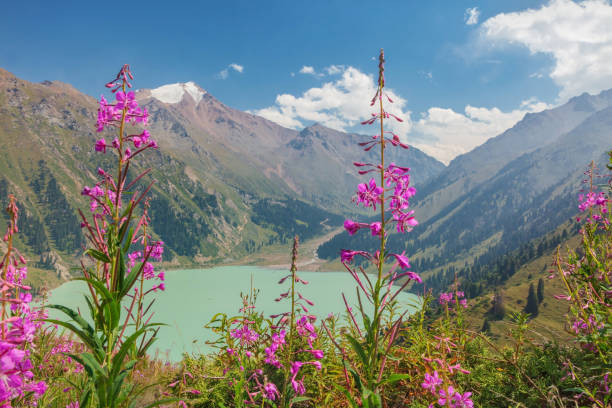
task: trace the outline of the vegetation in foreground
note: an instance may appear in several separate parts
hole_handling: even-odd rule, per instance
[[[287,301],[287,312],[271,317],[257,311],[257,290],[242,296],[238,316],[217,315],[208,326],[218,334],[218,352],[211,355],[185,355],[181,363],[171,364],[150,358],[146,352],[156,338],[158,325],[151,322],[149,293],[164,290],[163,272],[157,272],[151,261],[162,259],[163,243],[150,238],[147,194],[152,186],[138,186],[145,173],[129,177],[128,169],[138,155],[157,146],[146,129],[135,130],[147,122],[147,112],[139,107],[129,89],[132,75],[127,64],[109,84],[117,100],[112,104],[101,99],[97,131],[114,130],[118,133],[111,143],[100,137],[94,148],[100,153],[115,152],[117,168],[99,170],[99,183],[81,192],[90,198],[90,215],[81,214],[88,245],[82,265],[82,278],[89,287],[87,316],[59,305],[49,305],[67,315],[64,320],[45,319],[45,309],[31,307],[30,288],[23,283],[27,273],[24,259],[12,243],[18,231],[18,210],[15,198],[11,196],[8,211],[11,221],[4,239],[7,249],[2,261],[2,302],[0,378],[0,401],[3,407],[205,407],[480,407],[610,407],[612,343],[612,253],[611,178],[601,190],[594,165],[587,172],[586,189],[580,198],[582,244],[578,252],[556,253],[552,278],[562,281],[565,291],[554,296],[569,303],[567,328],[573,339],[572,344],[536,343],[530,331],[530,314],[523,312],[512,313],[511,344],[500,346],[488,337],[486,324],[481,331],[470,330],[465,321],[471,307],[461,288],[470,282],[456,281],[436,298],[426,294],[412,316],[395,298],[411,281],[421,281],[404,253],[391,253],[387,244],[391,227],[404,234],[417,223],[408,204],[415,191],[410,185],[409,168],[385,163],[385,148],[406,148],[393,133],[385,131],[385,119],[400,120],[384,107],[391,101],[384,92],[384,54],[380,51],[378,91],[371,102],[378,109],[365,124],[380,123],[380,134],[360,144],[366,151],[380,147],[379,163],[355,163],[361,173],[375,176],[358,187],[355,202],[379,212],[381,219],[367,224],[348,220],[344,224],[350,236],[364,229],[381,242],[378,251],[342,250],[342,263],[355,280],[359,304],[347,306],[343,316],[331,315],[319,323],[309,310],[317,306],[300,294],[299,285],[307,284],[297,272],[298,240],[294,240],[291,271],[279,283],[282,289],[277,301]],[[535,315],[542,291],[532,288],[525,311]],[[145,290],[147,279],[157,281],[149,291]],[[376,270],[375,274],[364,273],[368,265]]]

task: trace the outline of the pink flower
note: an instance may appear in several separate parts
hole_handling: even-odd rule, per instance
[[[453,386],[449,386],[447,390],[441,389],[438,392],[439,395],[438,404],[442,406],[447,405],[447,400],[450,404],[452,402],[452,398],[455,394],[455,391]]]
[[[393,215],[396,220],[397,224],[397,231],[400,233],[404,233],[410,231],[414,226],[418,225],[418,222],[413,215],[414,211],[410,211],[407,213],[397,213]]]
[[[466,392],[466,393],[462,395],[458,392],[456,392],[453,396],[453,400],[454,402],[452,406],[455,408],[473,408],[474,406],[473,402],[470,398],[470,397],[472,393],[470,392]]]
[[[95,149],[96,151],[106,153],[106,146],[107,148],[106,142],[104,138],[99,139],[101,140],[96,141],[95,145]]]
[[[344,227],[350,235],[354,235],[360,228],[360,224],[352,221],[353,220],[347,219],[344,223]]]
[[[384,191],[382,187],[377,186],[374,178],[371,178],[368,184],[363,183],[358,185],[357,200],[358,203],[363,203],[365,207],[373,206],[374,209],[376,209],[376,203],[382,202],[380,196]]]
[[[381,236],[381,231],[382,229],[381,222],[375,222],[371,224],[370,223],[370,228],[372,236]]]
[[[313,349],[309,351],[313,356],[313,357],[317,359],[322,359],[324,356],[324,352],[321,350],[317,350]]]
[[[269,382],[264,385],[264,394],[266,398],[273,401],[278,397],[280,396],[277,388],[275,384]]]
[[[439,303],[442,304],[447,304],[452,302],[453,300],[453,294],[451,293],[440,293],[439,298]]]
[[[409,263],[409,259],[405,256],[403,254],[391,254],[391,256],[395,257],[399,265],[402,269],[406,269],[411,267],[411,265]]]
[[[345,249],[341,250],[341,262],[345,263],[343,262],[351,263],[355,255],[361,255],[367,257],[367,253],[363,251],[356,251],[344,250]]]
[[[422,383],[422,387],[434,393],[437,387],[443,383],[442,379],[439,378],[437,371],[434,371],[433,376],[428,373],[425,374],[424,382]]]

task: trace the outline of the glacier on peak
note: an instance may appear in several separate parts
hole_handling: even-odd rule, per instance
[[[202,100],[203,96],[206,92],[200,89],[195,83],[190,81],[186,83],[178,83],[165,85],[151,90],[151,96],[162,102],[172,104],[180,102],[186,91],[194,101],[196,105]]]

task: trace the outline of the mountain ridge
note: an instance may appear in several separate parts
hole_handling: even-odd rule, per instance
[[[305,238],[341,225],[338,185],[343,186],[343,200],[348,202],[358,179],[353,175],[335,177],[350,167],[349,157],[334,157],[333,167],[322,167],[327,158],[312,162],[323,151],[330,159],[360,136],[335,133],[326,141],[330,129],[315,125],[302,133],[281,127],[265,119],[230,108],[206,92],[199,101],[186,91],[176,104],[163,103],[140,90],[137,97],[150,112],[150,131],[161,147],[143,156],[131,170],[135,172],[148,168],[152,170],[146,181],[157,180],[151,192],[152,231],[167,243],[168,267],[215,263],[243,257],[270,245],[287,242],[295,233]],[[112,156],[94,152],[94,141],[105,134],[95,132],[97,101],[69,85],[54,81],[35,83],[22,80],[5,70],[0,70],[0,193],[15,192],[21,205],[23,239],[18,243],[34,261],[30,266],[65,278],[84,242],[79,230],[77,208],[87,208],[87,203],[79,193],[83,186],[94,184],[97,167],[112,168]],[[424,173],[439,171],[444,165],[423,154],[421,158],[428,168]],[[307,149],[295,149],[300,138],[314,142]],[[313,180],[328,186],[329,197],[318,191],[318,185]],[[0,224],[6,221],[1,215]]]

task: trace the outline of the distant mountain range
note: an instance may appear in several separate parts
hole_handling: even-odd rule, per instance
[[[296,233],[304,239],[323,233],[328,228],[341,225],[343,218],[337,214],[354,210],[349,200],[359,180],[351,164],[354,160],[365,160],[366,155],[356,144],[366,136],[342,133],[315,124],[299,132],[287,129],[260,117],[229,108],[192,82],[137,91],[137,100],[150,111],[150,131],[160,146],[159,150],[144,156],[135,172],[152,167],[151,178],[157,181],[152,191],[151,214],[154,233],[167,243],[168,258],[177,265],[217,262],[246,255],[270,244],[287,241]],[[93,143],[99,135],[94,130],[97,101],[68,85],[58,82],[30,83],[0,68],[0,202],[12,191],[21,204],[21,245],[32,261],[31,265],[66,277],[84,242],[80,231],[76,208],[87,208],[87,204],[79,193],[84,185],[92,185],[97,167],[112,168],[112,156],[94,152]],[[416,181],[423,184],[441,172],[446,166],[413,147],[406,151],[396,151],[391,158],[399,163],[410,163]]]
[[[417,218],[420,223],[406,238],[394,237],[390,241],[396,250],[412,254],[414,270],[428,275],[490,262],[503,255],[520,248],[531,240],[548,234],[577,213],[577,199],[584,171],[592,160],[603,170],[608,158],[606,152],[612,148],[612,89],[595,96],[586,94],[573,98],[564,105],[538,113],[528,114],[515,126],[471,151],[454,159],[446,168],[417,191],[414,204]],[[363,249],[377,244],[365,234],[349,238],[347,234],[340,234],[319,248],[319,256],[330,259],[336,256],[340,248]]]
[[[151,211],[154,233],[167,243],[169,259],[176,265],[200,264],[231,260],[264,249],[271,244],[287,242],[296,233],[303,239],[317,236],[342,223],[343,215],[355,216],[357,211],[350,199],[362,178],[357,176],[352,161],[376,162],[375,152],[364,152],[357,144],[367,136],[343,133],[316,124],[300,131],[284,128],[263,118],[228,107],[191,81],[137,92],[137,100],[150,111],[150,129],[161,149],[143,157],[139,169],[152,168],[151,179],[157,180],[152,193]],[[604,166],[607,151],[612,147],[612,89],[595,96],[583,94],[556,108],[526,116],[513,127],[470,152],[454,159],[447,167],[417,149],[389,149],[388,161],[409,166],[418,191],[413,204],[420,224],[410,234],[390,240],[394,250],[410,253],[414,270],[428,276],[491,263],[514,250],[527,251],[526,243],[552,232],[576,213],[576,199],[586,165],[592,160]],[[94,152],[97,101],[62,82],[29,83],[0,68],[0,201],[10,192],[15,193],[23,209],[21,217],[21,245],[37,267],[66,277],[83,244],[76,209],[88,207],[79,193],[83,186],[93,184],[97,167],[112,167],[112,157]],[[337,259],[340,248],[364,249],[375,244],[366,232],[350,238],[343,232],[318,248],[320,258]]]

